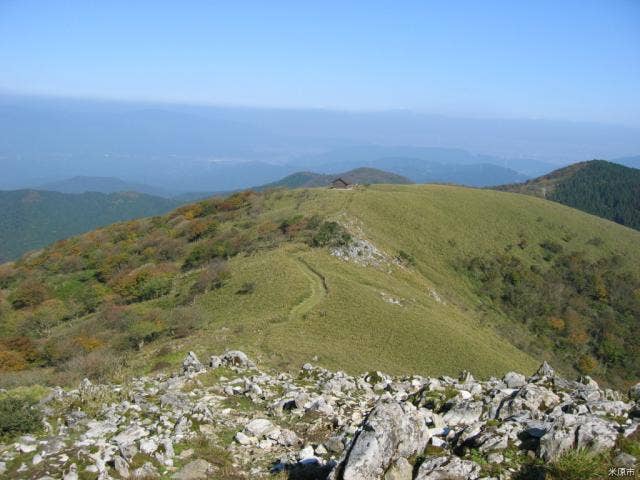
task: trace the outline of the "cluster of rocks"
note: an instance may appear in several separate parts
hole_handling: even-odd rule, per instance
[[[616,449],[621,438],[637,436],[640,422],[640,383],[626,395],[599,387],[589,376],[571,382],[557,375],[545,362],[531,378],[510,371],[504,378],[479,381],[467,372],[458,378],[392,377],[379,372],[353,376],[305,364],[298,374],[262,372],[243,352],[229,351],[203,364],[193,352],[189,353],[179,373],[136,378],[126,385],[94,385],[85,379],[77,389],[66,391],[56,387],[41,403],[46,433],[21,438],[12,443],[0,445],[0,472],[15,478],[64,478],[134,479],[171,478],[179,480],[221,478],[233,471],[233,478],[259,478],[282,474],[291,478],[312,478],[338,480],[405,480],[515,478],[523,461],[553,462],[566,451],[577,448],[612,452],[617,465],[634,466],[637,459]]]
[[[384,266],[388,266],[391,262],[390,258],[384,252],[380,250],[371,242],[364,239],[353,237],[348,244],[331,248],[330,253],[334,256],[343,260],[353,262],[363,266],[373,266],[377,267]]]

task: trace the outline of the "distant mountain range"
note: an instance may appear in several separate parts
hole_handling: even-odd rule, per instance
[[[39,186],[36,190],[43,190],[64,193],[78,194],[88,192],[112,193],[123,192],[135,192],[164,197],[170,197],[171,193],[166,190],[159,187],[155,187],[144,184],[128,182],[115,177],[76,176],[71,178],[65,179],[55,182],[46,183]]]
[[[358,113],[333,111],[232,108],[62,99],[0,95],[0,162],[3,166],[0,189],[39,188],[68,177],[118,177],[133,183],[156,186],[174,195],[190,192],[229,191],[272,182],[300,170],[331,174],[360,167],[378,168],[402,175],[416,182],[440,182],[484,186],[516,182],[543,174],[581,158],[614,158],[640,151],[640,136],[637,129],[622,127],[547,121],[460,119],[398,111]],[[477,165],[471,171],[459,165]]]
[[[402,175],[417,183],[444,183],[480,187],[523,181],[530,177],[507,168],[487,163],[473,164],[447,164],[414,158],[383,158],[366,164],[369,166]]]
[[[336,178],[341,178],[349,183],[362,184],[408,184],[415,183],[403,176],[373,168],[362,167],[348,171],[336,174],[323,174],[311,172],[299,172],[289,175],[278,181],[255,188],[259,190],[282,187],[289,188],[307,188],[327,186]]]
[[[179,201],[134,192],[105,194],[96,192],[77,194],[69,194],[47,191],[24,190],[0,191],[0,262],[17,258],[26,251],[37,249],[56,241],[116,222],[165,213],[180,205]]]
[[[204,188],[191,191],[180,189],[180,181],[171,189],[126,181],[113,177],[77,176],[62,180],[38,185],[33,189],[72,193],[96,192],[107,193],[134,191],[184,201],[190,201],[216,194],[221,194],[246,188],[261,188],[265,186],[287,186],[291,181],[294,188],[306,186],[321,186],[327,184],[320,176],[335,178],[347,171],[360,170],[364,177],[357,179],[357,183],[446,183],[480,187],[525,181],[529,176],[506,167],[490,163],[488,157],[476,156],[461,150],[400,147],[359,147],[331,151],[317,156],[301,158],[293,165],[272,165],[259,162],[238,163],[234,164],[225,162],[205,165],[200,173],[203,179],[215,176],[208,188],[204,181],[197,183]],[[552,169],[553,165],[542,162],[522,160],[517,166],[532,171],[546,172]],[[422,155],[421,157],[384,156],[392,153]],[[374,171],[385,173],[378,179],[372,176]],[[312,172],[318,177],[313,181],[306,177]],[[431,159],[442,159],[445,163]]]
[[[318,170],[327,173],[364,166],[368,166],[396,172],[407,176],[418,182],[448,182],[458,172],[466,170],[460,166],[491,166],[496,174],[505,177],[513,176],[528,177],[537,176],[548,172],[559,166],[557,164],[533,159],[519,158],[505,158],[488,155],[477,155],[462,149],[429,147],[365,145],[340,148],[297,159],[295,164],[305,165],[312,170]],[[495,178],[486,176],[483,180],[491,184],[497,184]],[[466,183],[457,178],[452,183]]]
[[[556,170],[548,174],[520,184],[503,185],[495,188],[499,190],[526,194],[545,198],[608,219],[640,231],[640,170],[601,160],[593,160],[578,163]]]

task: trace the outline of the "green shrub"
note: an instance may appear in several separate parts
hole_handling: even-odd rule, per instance
[[[414,266],[416,265],[416,259],[414,255],[403,250],[400,250],[397,257],[397,260],[404,264]]]
[[[28,279],[19,284],[19,286],[13,291],[9,297],[10,302],[15,309],[19,309],[36,306],[43,302],[48,296],[48,290],[42,282],[34,279]]]
[[[196,281],[190,289],[191,296],[205,293],[211,290],[221,288],[226,280],[229,278],[230,274],[225,262],[219,259],[216,259],[205,267],[198,275]]]
[[[167,323],[170,335],[175,338],[185,338],[194,332],[202,325],[203,319],[201,312],[197,308],[191,307],[180,307],[173,310],[169,315]]]
[[[332,246],[341,246],[348,245],[352,239],[350,234],[338,223],[334,221],[330,222],[325,221],[319,226],[318,230],[311,240],[311,245],[315,247]]]
[[[169,332],[166,317],[161,310],[156,309],[148,312],[142,317],[135,315],[127,318],[127,322],[124,330],[125,342],[121,347],[128,348],[134,348],[141,349],[145,344],[156,340],[165,334]]]
[[[282,220],[278,228],[283,234],[287,234],[292,228],[301,223],[303,219],[303,215],[298,214],[290,218]]]
[[[161,297],[169,293],[172,285],[172,279],[168,276],[162,275],[149,278],[148,280],[144,282],[140,289],[138,294],[135,298],[136,300],[143,301]]]
[[[0,437],[6,438],[14,435],[31,433],[37,431],[42,425],[42,413],[36,408],[34,399],[8,396],[0,399]]]
[[[188,242],[194,242],[204,237],[214,236],[218,229],[218,223],[213,220],[196,219],[188,223],[179,234],[186,237]]]
[[[599,455],[585,449],[572,449],[564,453],[556,460],[548,465],[546,470],[550,479],[557,480],[585,480],[606,478],[608,464],[603,455]]]
[[[26,361],[23,355],[19,352],[2,348],[0,348],[0,372],[6,372],[19,371],[25,369],[27,365]]]
[[[182,267],[183,270],[189,270],[200,266],[217,258],[227,258],[232,256],[232,250],[228,243],[218,240],[214,240],[208,239],[195,245],[185,260]]]
[[[78,347],[74,339],[67,335],[62,335],[49,338],[43,346],[42,349],[42,357],[46,366],[56,366],[70,359],[78,353]]]
[[[166,326],[161,321],[147,320],[142,320],[131,325],[128,331],[128,341],[131,346],[141,349],[144,344],[155,340],[161,336],[166,330]]]
[[[112,286],[113,290],[127,303],[137,302],[149,300],[160,297],[167,294],[171,290],[172,284],[172,276],[168,273],[156,267],[148,266],[143,266],[115,279]]]
[[[546,240],[539,245],[543,250],[543,257],[545,260],[549,260],[555,256],[563,251],[563,246],[559,243],[548,240]]]
[[[627,437],[621,437],[618,441],[618,446],[622,451],[627,453],[633,456],[638,459],[640,459],[640,429],[637,429],[634,433]]]
[[[17,273],[16,269],[9,264],[0,265],[0,290],[9,288],[15,281],[17,277]]]
[[[61,371],[69,373],[69,378],[72,378],[76,382],[83,378],[88,378],[93,381],[98,382],[107,382],[114,378],[125,365],[126,359],[123,355],[116,355],[112,350],[105,348],[100,348],[87,353],[73,357],[62,366]]]
[[[586,243],[593,246],[598,247],[603,245],[604,244],[604,240],[600,237],[594,237],[590,239],[586,242]]]
[[[75,294],[73,298],[81,307],[81,313],[90,313],[94,312],[100,304],[102,300],[101,292],[99,290],[95,285],[89,284],[84,284],[82,289]]]
[[[239,294],[244,295],[253,293],[255,291],[256,285],[254,282],[245,282],[236,293]]]
[[[52,299],[44,302],[31,312],[20,325],[19,330],[23,335],[33,337],[47,337],[51,333],[52,329],[71,316],[71,312],[63,302],[56,299]]]

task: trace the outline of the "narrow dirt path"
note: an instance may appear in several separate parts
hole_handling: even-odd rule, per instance
[[[289,314],[289,319],[292,320],[307,313],[320,303],[329,291],[324,277],[306,262],[302,257],[298,257],[296,262],[300,270],[308,279],[311,290],[311,294],[297,305],[292,308]]]

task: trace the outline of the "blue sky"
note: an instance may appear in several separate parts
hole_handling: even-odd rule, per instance
[[[243,1],[110,1],[0,0],[0,92],[35,93],[69,96],[156,100],[233,105],[334,108],[359,110],[402,109],[459,116],[544,118],[598,121],[640,126],[640,0],[432,1],[247,2]]]

